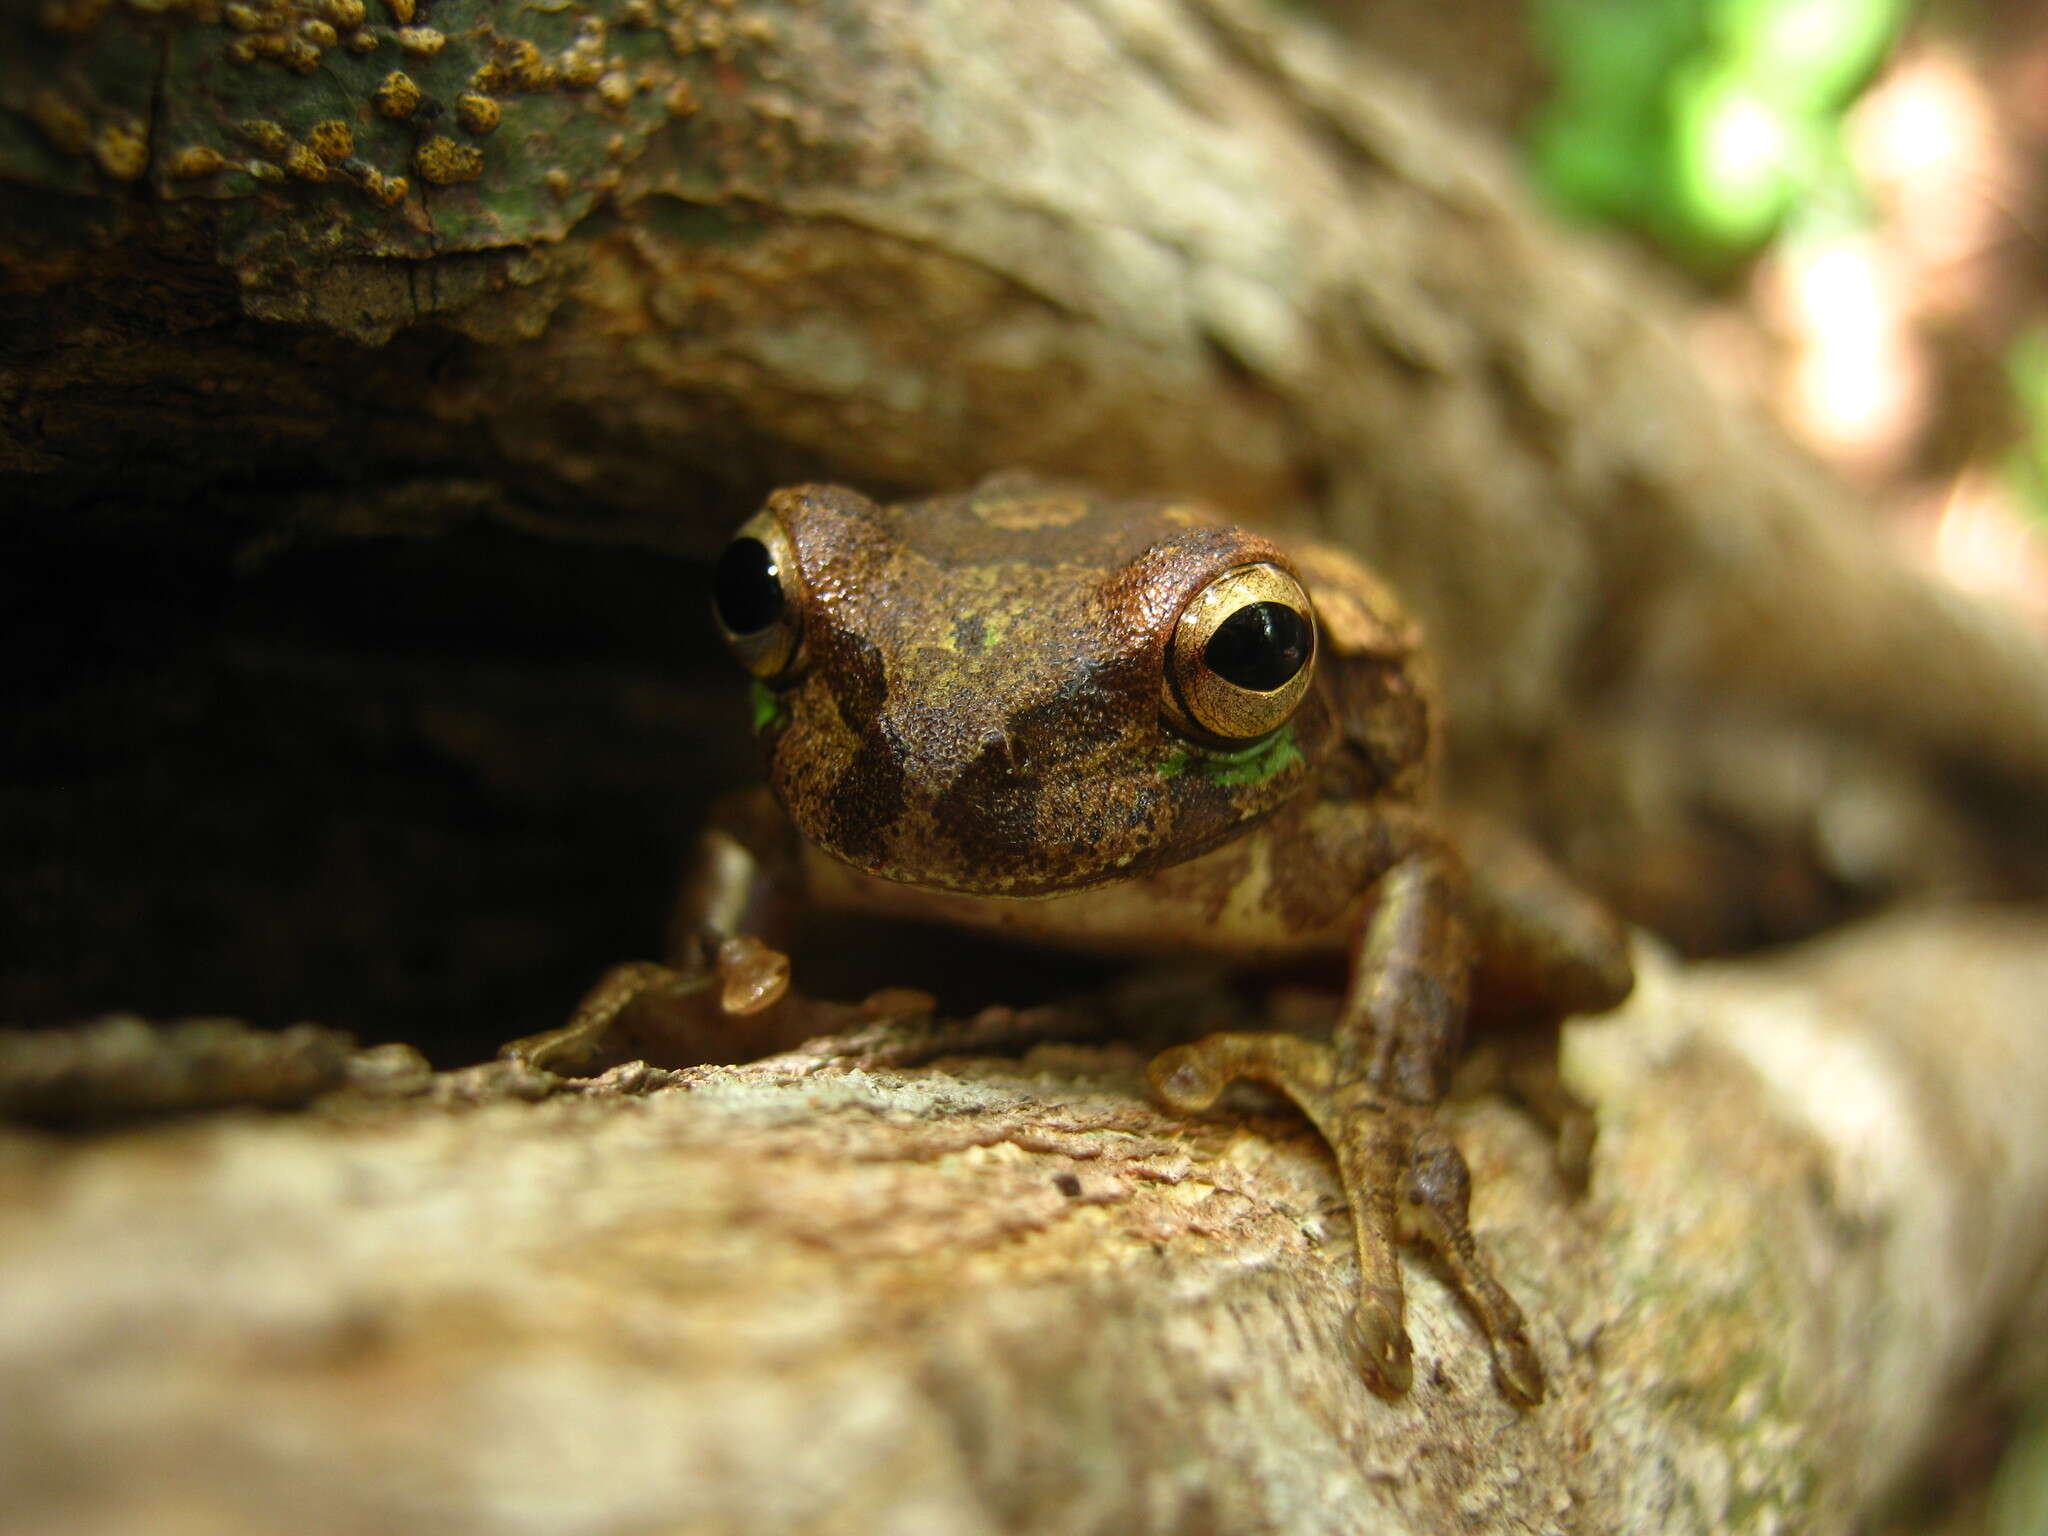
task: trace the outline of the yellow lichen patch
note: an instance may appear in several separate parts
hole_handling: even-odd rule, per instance
[[[321,50],[301,37],[285,38],[277,58],[287,68],[298,74],[310,75],[318,69],[321,59]]]
[[[445,46],[447,40],[444,34],[436,28],[422,26],[418,27],[402,27],[397,34],[397,40],[402,49],[418,57],[429,58],[437,56]]]
[[[378,201],[386,206],[391,206],[401,202],[410,191],[410,183],[406,177],[386,177],[373,173],[365,182],[365,187]]]
[[[506,71],[514,86],[525,91],[544,91],[552,88],[556,82],[557,73],[555,68],[532,42],[522,39],[513,46]]]
[[[672,85],[665,98],[666,109],[671,116],[681,118],[693,115],[700,110],[700,102],[691,84],[686,80],[679,79]]]
[[[416,13],[415,0],[385,0],[386,6],[395,21],[401,26],[411,25]]]
[[[365,22],[367,12],[364,0],[326,0],[322,8],[328,20],[337,28],[344,31],[359,27]]]
[[[594,49],[572,48],[562,54],[560,60],[560,74],[563,81],[572,87],[585,88],[599,82],[604,73],[604,61],[601,53]]]
[[[373,91],[372,98],[379,113],[387,118],[400,119],[410,116],[420,104],[422,93],[418,85],[405,72],[393,70]]]
[[[414,156],[414,164],[424,179],[439,186],[477,180],[482,174],[484,159],[481,149],[463,145],[444,135],[435,135],[418,146]]]
[[[54,90],[43,90],[32,100],[29,115],[52,145],[65,153],[82,154],[91,147],[92,137],[89,123],[82,111]]]
[[[476,93],[464,93],[457,98],[455,109],[457,120],[466,131],[478,135],[487,134],[497,127],[501,119],[501,110],[498,102],[489,96]]]
[[[104,126],[93,139],[92,150],[94,158],[104,174],[116,180],[133,181],[144,175],[148,165],[148,149],[146,137],[140,123],[132,121]]]
[[[241,3],[230,3],[224,9],[224,16],[228,25],[238,33],[255,33],[265,29],[264,15],[253,6]]]
[[[376,50],[379,45],[375,34],[365,28],[349,33],[344,40],[344,44],[352,53],[365,54]]]
[[[622,109],[631,103],[635,89],[633,83],[624,72],[615,70],[605,73],[597,82],[598,95],[607,105],[617,109]]]
[[[284,128],[274,121],[253,119],[244,121],[237,125],[237,131],[242,138],[263,153],[277,159],[285,157],[293,147],[291,138]]]
[[[336,46],[340,38],[332,25],[317,18],[310,18],[301,22],[299,31],[304,40],[311,45],[324,50]]]
[[[340,120],[325,120],[314,125],[307,135],[308,146],[324,161],[338,163],[348,158],[354,151],[353,134],[348,124]]]
[[[212,148],[202,145],[191,145],[176,151],[169,159],[167,167],[169,174],[176,179],[195,179],[214,174],[224,168],[226,161]]]
[[[306,145],[297,145],[292,148],[285,159],[286,170],[303,181],[324,182],[330,179],[330,168],[327,162]]]

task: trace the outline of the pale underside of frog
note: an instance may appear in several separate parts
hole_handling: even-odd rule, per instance
[[[751,1002],[732,987],[732,961],[798,881],[808,899],[1100,950],[1274,959],[1322,951],[1349,954],[1349,975],[1330,1040],[1234,1031],[1163,1051],[1148,1069],[1156,1093],[1176,1111],[1204,1111],[1238,1077],[1272,1084],[1302,1108],[1334,1151],[1353,1218],[1361,1282],[1349,1329],[1369,1384],[1386,1396],[1404,1393],[1413,1374],[1395,1244],[1417,1240],[1434,1249],[1488,1336],[1502,1389],[1523,1405],[1541,1400],[1545,1379],[1518,1306],[1494,1278],[1469,1232],[1467,1165],[1433,1114],[1462,1058],[1465,1019],[1476,988],[1497,1012],[1546,1023],[1615,1007],[1633,984],[1622,928],[1516,839],[1431,806],[1441,715],[1420,634],[1386,586],[1351,556],[1321,545],[1282,548],[1181,502],[1127,502],[1005,476],[965,494],[884,507],[848,489],[813,486],[778,491],[727,547],[716,576],[716,615],[730,647],[756,679],[756,714],[772,791],[796,838],[749,805],[713,819],[684,901],[676,968],[628,967],[602,983],[567,1027],[510,1049],[542,1066],[583,1063],[636,990],[728,965],[727,1006],[739,1013],[779,994],[787,971],[769,964]],[[1559,1168],[1584,1179],[1591,1119],[1556,1081],[1553,1031],[1510,1086],[1557,1132]]]

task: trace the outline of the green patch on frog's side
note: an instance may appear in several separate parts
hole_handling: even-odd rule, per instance
[[[785,700],[758,679],[750,683],[749,698],[753,730],[758,734],[782,723],[787,713]]]
[[[1232,752],[1202,752],[1182,748],[1171,753],[1161,762],[1160,775],[1169,780],[1189,771],[1220,785],[1236,786],[1261,782],[1303,761],[1291,724],[1247,748]]]

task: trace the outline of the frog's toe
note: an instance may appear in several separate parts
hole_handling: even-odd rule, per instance
[[[1527,1334],[1521,1309],[1495,1276],[1481,1254],[1469,1226],[1470,1175],[1465,1161],[1449,1138],[1435,1125],[1425,1125],[1416,1133],[1399,1186],[1404,1227],[1408,1235],[1433,1248],[1488,1337],[1493,1351],[1497,1375],[1504,1392],[1521,1406],[1533,1406],[1544,1398],[1544,1374]]]
[[[1168,1108],[1183,1113],[1198,1113],[1211,1107],[1221,1095],[1229,1080],[1219,1069],[1213,1056],[1198,1044],[1173,1047],[1154,1057],[1147,1069],[1147,1077],[1155,1093]]]
[[[1378,1394],[1389,1399],[1407,1394],[1412,1380],[1412,1346],[1402,1321],[1402,1308],[1399,1296],[1390,1298],[1376,1289],[1361,1297],[1349,1318],[1349,1333],[1368,1385]]]
[[[663,1040],[686,1040],[704,1032],[696,1017],[703,1012],[712,978],[703,971],[681,971],[653,962],[631,962],[613,967],[587,992],[568,1021],[556,1029],[512,1041],[500,1048],[500,1057],[566,1076],[594,1075],[638,1056],[659,1058]],[[679,1051],[666,1053],[681,1062],[693,1059]]]
[[[1533,1348],[1524,1336],[1518,1334],[1495,1342],[1494,1359],[1497,1378],[1505,1394],[1520,1407],[1534,1407],[1542,1402],[1546,1388],[1544,1374]]]
[[[1323,1124],[1330,1112],[1329,1088],[1334,1069],[1329,1046],[1285,1033],[1219,1032],[1189,1045],[1170,1048],[1156,1056],[1148,1067],[1148,1079],[1166,1106],[1183,1113],[1199,1112],[1212,1106],[1230,1082],[1240,1078],[1267,1083],[1291,1097],[1313,1120]]]
[[[743,935],[725,939],[718,948],[715,964],[720,986],[720,1006],[726,1013],[744,1016],[761,1012],[784,998],[789,992],[791,965],[788,956],[751,936]]]
[[[1557,1125],[1554,1160],[1558,1173],[1572,1194],[1583,1195],[1590,1185],[1592,1158],[1597,1138],[1597,1122],[1589,1109],[1579,1104],[1562,1116]]]

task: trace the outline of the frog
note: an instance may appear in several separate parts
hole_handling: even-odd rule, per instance
[[[1249,966],[1334,954],[1347,971],[1329,1037],[1241,1028],[1166,1047],[1145,1074],[1158,1101],[1177,1115],[1213,1114],[1232,1082],[1262,1083],[1299,1107],[1333,1155],[1350,1217],[1359,1278],[1345,1333],[1367,1385],[1390,1400],[1409,1392],[1414,1370],[1397,1249],[1412,1241],[1433,1250],[1486,1337],[1500,1391],[1523,1408],[1541,1402],[1547,1382],[1521,1309],[1485,1259],[1470,1227],[1470,1169],[1437,1114],[1468,1056],[1463,1036],[1475,1003],[1550,1030],[1551,1049],[1520,1053],[1502,1080],[1555,1133],[1559,1169],[1583,1185],[1592,1118],[1555,1072],[1557,1022],[1617,1007],[1634,983],[1623,925],[1518,837],[1440,805],[1444,714],[1430,649],[1393,589],[1359,558],[1322,541],[1278,542],[1180,498],[1135,499],[1009,474],[964,492],[883,504],[849,488],[811,483],[775,491],[727,544],[714,569],[712,605],[720,637],[747,674],[768,785],[712,818],[677,910],[675,964],[625,966],[602,981],[566,1026],[508,1049],[535,1066],[585,1062],[635,998],[652,991],[699,992],[715,978],[725,1014],[740,1019],[785,996],[788,959],[762,938],[793,891],[824,905],[992,931],[1016,940],[1143,956],[1195,955]]]

